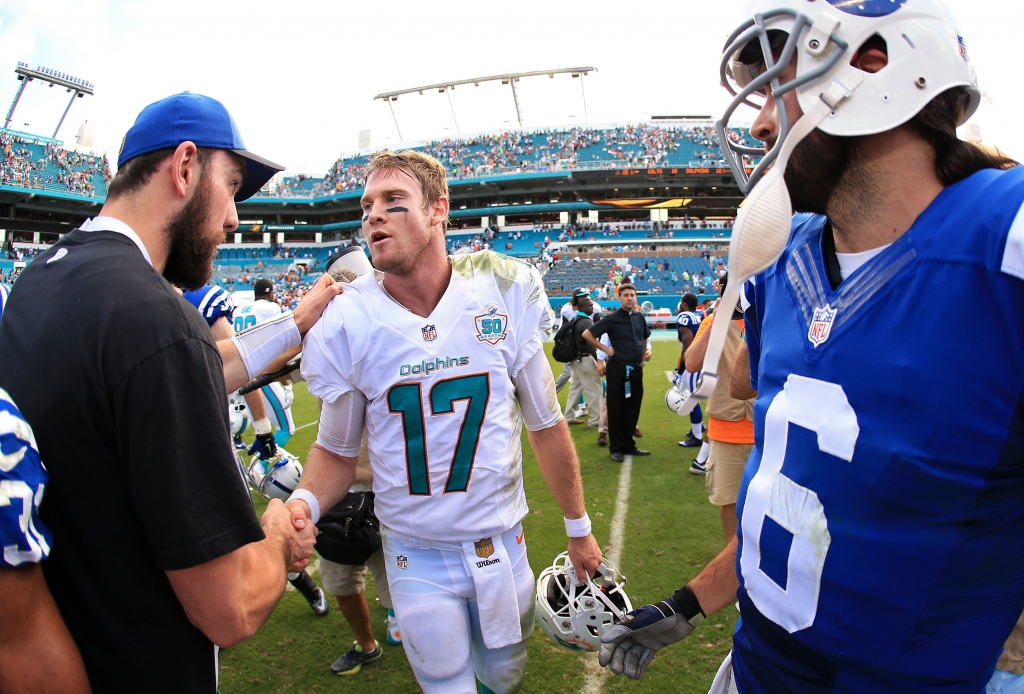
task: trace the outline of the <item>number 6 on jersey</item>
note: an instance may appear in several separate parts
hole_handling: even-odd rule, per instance
[[[773,398],[765,418],[764,450],[758,470],[749,485],[741,521],[744,543],[740,566],[749,597],[764,615],[791,633],[811,625],[816,614],[822,573],[831,539],[824,507],[814,491],[795,482],[781,471],[786,457],[790,423],[817,433],[818,450],[848,462],[852,461],[859,430],[857,417],[840,385],[792,374],[788,378],[784,388]],[[781,533],[793,536],[787,557],[762,557],[764,533]],[[783,564],[780,574],[788,578],[781,586],[761,568],[764,559]]]

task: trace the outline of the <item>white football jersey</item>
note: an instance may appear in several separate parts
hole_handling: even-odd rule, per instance
[[[552,316],[539,274],[531,265],[488,251],[452,256],[452,281],[430,317],[420,317],[396,303],[381,288],[379,273],[365,275],[352,282],[332,303],[304,339],[302,371],[312,394],[331,402],[350,390],[360,391],[366,399],[365,425],[373,475],[376,514],[384,525],[408,536],[451,542],[477,540],[506,532],[528,512],[522,481],[521,414],[513,380],[550,335]]]
[[[234,311],[234,328],[237,333],[271,319],[280,314],[283,310],[278,304],[262,299],[241,307]]]

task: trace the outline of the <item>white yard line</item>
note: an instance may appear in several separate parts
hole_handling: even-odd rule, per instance
[[[319,420],[313,420],[315,421],[296,427],[294,431],[298,431],[305,428],[316,425],[316,423],[317,425]]]
[[[628,511],[628,499],[630,490],[631,474],[633,459],[633,455],[626,455],[620,473],[619,486],[615,506],[614,516],[611,522],[609,551],[605,554],[606,560],[618,570],[620,567],[620,562],[624,541],[625,524]],[[581,658],[584,666],[584,682],[579,694],[598,694],[602,692],[604,683],[611,675],[610,671],[599,666],[596,654],[589,654]]]

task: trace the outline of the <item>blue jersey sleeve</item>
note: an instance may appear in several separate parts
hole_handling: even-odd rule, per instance
[[[230,294],[220,286],[204,287],[198,290],[184,292],[183,297],[199,310],[204,319],[212,327],[221,317],[225,317],[229,323],[233,321],[233,313],[234,309]]]
[[[4,390],[0,388],[0,545],[4,549],[0,565],[11,566],[38,562],[49,556],[52,539],[51,533],[42,523],[39,517],[39,506],[42,501],[48,476],[40,458],[32,430]]]

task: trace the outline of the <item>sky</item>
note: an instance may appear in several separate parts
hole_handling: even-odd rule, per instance
[[[84,120],[96,127],[94,149],[107,152],[113,165],[122,138],[141,109],[160,98],[186,90],[213,96],[228,106],[250,151],[287,166],[288,172],[323,175],[340,154],[357,150],[359,130],[372,129],[377,146],[518,127],[510,87],[499,83],[462,86],[449,93],[411,94],[393,102],[401,139],[385,102],[372,100],[380,92],[501,73],[588,66],[598,68],[582,81],[565,75],[524,79],[517,85],[525,128],[647,120],[654,115],[721,115],[730,100],[717,78],[723,39],[742,21],[740,0],[648,0],[642,3],[517,0],[361,3],[313,0],[229,2],[221,0],[5,0],[0,6],[0,105],[5,113],[19,85],[13,70],[19,61],[47,67],[93,82],[96,95],[76,100],[57,137],[71,144]],[[1019,128],[1024,106],[1016,70],[1024,4],[1013,0],[951,0],[988,102],[974,115],[985,140],[1017,159],[1024,159],[1024,141]],[[18,106],[10,127],[50,137],[70,97],[63,89],[31,83]],[[740,118],[749,123],[754,114],[747,109]]]

